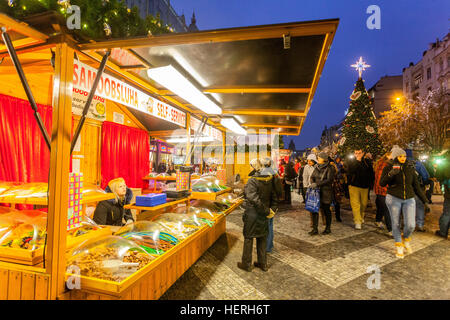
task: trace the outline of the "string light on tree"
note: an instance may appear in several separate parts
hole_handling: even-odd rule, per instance
[[[362,78],[362,72],[365,71],[366,68],[370,67],[370,65],[367,65],[363,60],[361,56],[359,60],[354,64],[350,66],[354,68],[358,71],[359,75],[359,78]]]

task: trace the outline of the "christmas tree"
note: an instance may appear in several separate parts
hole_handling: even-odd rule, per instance
[[[339,142],[339,153],[343,156],[353,153],[354,150],[362,150],[367,153],[371,153],[374,157],[382,152],[382,143],[379,137],[376,117],[372,107],[372,101],[368,94],[361,76],[363,71],[368,66],[361,59],[355,65],[351,65],[359,71],[359,77],[355,85],[355,88],[350,97],[350,106],[346,117],[343,123],[342,133],[342,137]]]

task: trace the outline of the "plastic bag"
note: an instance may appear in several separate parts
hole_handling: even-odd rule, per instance
[[[306,192],[306,201],[305,208],[306,210],[314,213],[319,212],[320,206],[320,189],[316,189],[308,188]]]

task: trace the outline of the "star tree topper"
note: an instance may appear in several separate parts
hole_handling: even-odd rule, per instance
[[[350,66],[353,67],[359,72],[359,78],[363,77],[362,76],[362,71],[365,71],[366,68],[370,67],[370,65],[367,65],[363,60],[361,56],[359,60],[354,64]]]

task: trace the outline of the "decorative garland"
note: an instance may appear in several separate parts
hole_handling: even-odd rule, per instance
[[[136,6],[131,9],[127,7],[123,0],[2,0],[0,3],[0,11],[18,20],[25,20],[33,15],[48,12],[55,12],[64,19],[68,18],[74,13],[68,14],[68,10],[71,5],[75,5],[80,7],[81,19],[81,29],[69,30],[74,34],[84,39],[103,40],[113,38],[121,38],[141,36],[149,36],[173,32],[172,28],[161,20],[159,14],[155,17],[150,15],[143,19],[140,17],[138,8]]]

